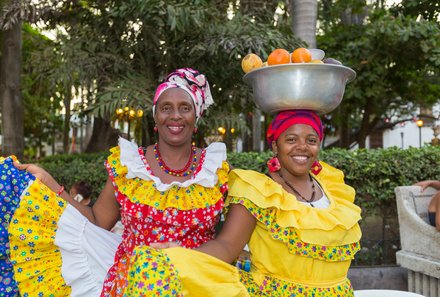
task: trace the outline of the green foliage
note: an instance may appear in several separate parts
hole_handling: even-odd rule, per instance
[[[395,148],[372,150],[363,149],[359,150],[348,151],[337,149],[328,150],[322,153],[322,159],[332,165],[342,170],[345,174],[345,178],[347,183],[355,188],[357,192],[356,202],[364,209],[364,216],[377,215],[383,215],[382,211],[385,209],[395,209],[394,188],[398,186],[415,184],[415,182],[428,179],[438,179],[440,176],[440,148],[436,147],[427,147],[420,149],[412,148],[405,150]]]
[[[35,68],[35,55],[47,49],[53,47],[53,42],[33,28],[28,24],[23,24],[23,65],[24,73],[22,77],[22,92],[24,107],[24,135],[26,139],[25,144],[25,156],[29,158],[35,157],[36,152],[32,151],[36,149],[42,150],[43,143],[54,143],[55,139],[59,138],[62,120],[59,111],[61,107],[60,102],[61,98],[56,95],[56,89],[50,81],[43,79],[38,79],[39,75]]]
[[[401,13],[405,15],[410,15],[414,17],[420,16],[427,20],[438,21],[440,14],[440,1],[424,0],[403,0],[390,10],[394,13]]]
[[[84,181],[91,185],[93,192],[92,199],[96,199],[104,186],[108,175],[104,166],[104,162],[109,154],[109,152],[100,152],[102,153],[82,154],[75,154],[65,155],[63,154],[46,157],[38,161],[38,164],[50,173],[58,183],[65,186],[68,191],[76,181]]]
[[[322,151],[320,155],[321,160],[343,171],[346,183],[355,188],[357,193],[356,202],[363,210],[363,216],[382,215],[384,209],[395,209],[394,187],[413,184],[418,181],[429,179],[440,179],[440,147],[427,146],[421,149],[415,148],[404,150],[396,148],[369,150],[364,149],[354,150],[348,150],[336,148]],[[108,152],[103,153],[68,155],[56,155],[41,159],[38,163],[55,177],[61,183],[69,187],[76,181],[83,180],[90,182],[93,186],[96,198],[107,177],[103,164]],[[228,153],[228,160],[232,168],[242,168],[255,170],[263,173],[267,173],[266,161],[273,155],[268,151],[261,153],[252,152],[242,153]]]
[[[347,86],[343,102],[337,111],[332,114],[332,125],[341,129],[345,126],[349,133],[353,133],[353,137],[348,145],[355,141],[362,144],[366,137],[376,129],[381,128],[381,124],[384,118],[399,117],[417,112],[418,107],[429,107],[440,99],[439,71],[440,67],[440,25],[436,19],[419,17],[425,5],[433,1],[404,1],[396,8],[389,10],[380,7],[366,6],[364,1],[351,0],[341,1],[332,1],[325,1],[321,9],[326,12],[321,20],[325,31],[317,38],[319,47],[325,50],[327,55],[336,58],[357,72],[357,78]],[[421,2],[419,11],[404,9],[416,4],[414,2]],[[343,15],[339,22],[334,20],[337,14]],[[439,10],[437,5],[437,15]]]
[[[356,189],[356,202],[363,210],[363,217],[377,215],[382,216],[385,209],[391,210],[391,213],[396,210],[395,201],[394,188],[398,186],[415,184],[415,182],[428,179],[440,179],[440,148],[427,146],[421,149],[416,148],[412,148],[405,150],[395,148],[371,150],[364,149],[354,150],[348,150],[336,148],[322,151],[320,155],[321,160],[343,171],[345,175],[345,182]],[[228,154],[229,163],[236,168],[249,168],[260,172],[267,173],[266,162],[271,156],[271,152],[258,153],[251,152],[247,153],[232,153]]]
[[[266,164],[267,160],[271,158],[273,154],[269,151],[260,153],[256,152],[236,153],[228,153],[228,161],[231,167],[231,169],[236,168],[240,168],[252,170],[263,173],[267,173],[268,172]]]
[[[170,71],[182,67],[192,67],[206,74],[216,103],[211,109],[211,113],[200,123],[201,129],[208,130],[221,126],[234,126],[238,131],[247,131],[245,124],[239,117],[239,113],[246,113],[255,107],[248,89],[242,82],[241,58],[251,51],[265,58],[274,48],[293,48],[298,44],[291,31],[285,12],[279,13],[275,11],[281,4],[275,0],[258,3],[243,2],[244,7],[237,3],[220,1],[194,0],[178,1],[140,0],[128,1],[90,1],[76,4],[75,9],[71,9],[68,3],[63,4],[58,22],[63,23],[67,31],[59,36],[58,54],[65,62],[53,68],[48,78],[70,81],[74,83],[96,82],[96,100],[89,103],[89,108],[94,114],[107,119],[111,118],[116,108],[122,106],[130,106],[144,109],[146,117],[151,117],[151,102],[156,86]]]
[[[383,228],[396,221],[397,214],[394,190],[397,186],[410,185],[422,180],[440,178],[440,147],[425,147],[421,149],[412,148],[405,150],[394,148],[375,150],[348,150],[336,148],[322,151],[320,155],[320,159],[344,172],[346,183],[355,188],[356,192],[355,203],[362,208],[362,215],[361,228],[364,224],[365,219],[370,217],[383,219]],[[104,153],[69,155],[59,155],[47,157],[39,161],[40,165],[53,175],[58,182],[69,188],[76,181],[83,180],[91,184],[93,188],[93,199],[97,198],[107,179],[107,174],[103,164],[109,153]],[[399,244],[398,234],[396,225],[393,229],[395,233],[391,237],[383,235],[382,240],[374,240],[367,238],[362,238],[362,251],[357,254],[354,265],[371,265],[389,263],[394,263],[394,254]],[[232,168],[242,168],[267,173],[266,161],[273,155],[268,151],[261,153],[252,152],[242,153],[228,153],[228,160]]]

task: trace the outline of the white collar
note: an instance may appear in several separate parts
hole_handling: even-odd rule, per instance
[[[187,187],[193,184],[198,184],[207,187],[214,187],[218,182],[217,170],[222,167],[222,163],[226,160],[226,147],[224,143],[216,142],[212,143],[205,149],[206,153],[201,170],[197,173],[195,177],[183,182],[175,181],[169,184],[164,183],[157,177],[153,175],[146,169],[145,164],[139,153],[137,144],[120,137],[119,139],[120,155],[120,159],[121,165],[126,166],[128,171],[125,178],[140,178],[144,180],[153,180],[158,191],[166,191],[175,185],[182,187]]]

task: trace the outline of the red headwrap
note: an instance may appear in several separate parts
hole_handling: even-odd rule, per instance
[[[277,140],[282,133],[291,126],[295,124],[305,124],[311,126],[316,132],[320,140],[324,139],[323,138],[323,126],[321,120],[317,114],[313,111],[309,110],[288,110],[278,113],[275,117],[270,124],[266,134],[266,138],[269,144],[272,145],[272,142]]]

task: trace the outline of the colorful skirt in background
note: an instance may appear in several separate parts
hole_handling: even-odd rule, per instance
[[[92,224],[73,207],[69,205],[28,172],[17,170],[13,165],[14,157],[0,158],[0,169],[1,173],[0,188],[0,297],[21,296],[99,296],[108,269],[113,263],[115,251],[120,241],[120,236],[98,227]]]

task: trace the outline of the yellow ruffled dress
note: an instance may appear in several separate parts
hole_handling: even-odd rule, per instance
[[[252,263],[251,272],[240,271],[242,283],[246,286],[251,296],[327,296],[353,296],[353,291],[347,274],[351,261],[358,250],[361,231],[358,222],[361,218],[361,209],[353,203],[355,194],[354,189],[344,183],[343,175],[341,171],[321,162],[322,170],[317,174],[312,175],[319,184],[330,201],[329,208],[314,208],[298,201],[296,197],[286,191],[277,183],[267,176],[254,171],[237,169],[230,172],[229,185],[229,196],[225,205],[238,204],[244,205],[257,221],[256,227],[248,244]]]

